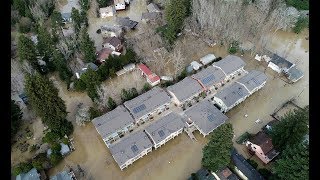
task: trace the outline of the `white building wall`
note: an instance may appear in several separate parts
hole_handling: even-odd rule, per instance
[[[271,62],[269,62],[268,67],[269,67],[275,71],[279,73],[281,73],[281,69],[275,64]]]
[[[115,9],[118,10],[124,10],[126,8],[125,3],[118,3],[116,4],[115,5]]]

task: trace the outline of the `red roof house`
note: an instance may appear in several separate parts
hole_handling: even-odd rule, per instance
[[[138,67],[142,73],[142,76],[145,77],[146,77],[147,81],[150,85],[154,86],[160,83],[160,77],[158,76],[149,69],[146,65],[142,64],[138,65]]]

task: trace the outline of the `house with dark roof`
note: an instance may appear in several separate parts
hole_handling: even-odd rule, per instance
[[[221,125],[224,124],[228,117],[222,113],[221,112],[220,110],[215,107],[213,103],[212,103],[208,100],[203,100],[203,101],[196,104],[184,112],[186,117],[186,127],[190,129],[191,131],[194,130],[194,126],[204,137],[210,134],[210,133]]]
[[[152,21],[154,21],[161,18],[161,13],[155,12],[145,12],[144,14],[143,12],[141,18],[142,22],[146,23]]]
[[[147,81],[151,86],[155,86],[159,84],[160,82],[160,77],[151,71],[147,66],[143,64],[139,64],[138,67],[138,68],[141,72],[141,76],[145,77]]]
[[[16,176],[16,180],[40,180],[40,175],[37,171],[36,168],[34,168],[32,169],[26,173],[22,173]]]
[[[289,71],[285,73],[287,77],[290,81],[294,83],[301,79],[304,75],[302,71],[297,68],[296,67],[296,66],[291,68],[288,70]]]
[[[284,73],[288,72],[289,69],[295,66],[296,65],[292,63],[284,58],[279,56],[280,55],[274,54],[273,55],[270,61],[269,62],[268,67],[269,67],[275,71],[279,73],[285,72]]]
[[[116,143],[111,145],[109,149],[114,159],[117,163],[121,170],[122,170],[130,165],[134,162],[146,155],[150,152],[152,151],[152,143],[148,137],[146,133],[141,130],[141,131],[136,132]]]
[[[137,124],[143,123],[151,119],[153,119],[153,115],[157,113],[159,114],[163,112],[167,109],[168,109],[171,102],[171,98],[170,97],[165,90],[159,87],[155,87],[150,90],[146,92],[131,100],[124,102],[123,104],[129,111],[133,117],[134,119],[136,124]]]
[[[110,144],[119,139],[134,128],[135,127],[134,122],[134,120],[129,112],[123,105],[119,105],[118,107],[111,111],[99,117],[94,118],[92,121],[93,124],[107,146],[107,148]]]
[[[232,55],[229,55],[219,61],[213,63],[212,66],[213,66],[222,70],[226,77],[225,81],[235,78],[237,74],[245,73],[244,67],[246,64],[240,57]]]
[[[154,3],[151,3],[147,5],[147,8],[148,12],[155,12],[160,13],[161,11],[158,6]]]
[[[249,139],[246,143],[246,145],[251,152],[257,155],[260,160],[266,164],[270,162],[273,159],[279,154],[279,152],[275,150],[272,143],[272,139],[265,133],[261,131],[260,130],[250,141]]]
[[[231,159],[233,163],[235,166],[235,171],[242,179],[253,180],[264,180],[264,179],[260,173],[248,163],[246,159],[234,149],[233,149],[231,153]]]
[[[105,61],[109,56],[110,55],[112,54],[113,50],[108,48],[104,48],[98,52],[97,53],[97,61],[100,63],[106,62]]]
[[[245,100],[250,94],[248,90],[247,90],[245,86],[237,82],[233,82],[231,85],[223,89],[214,95],[213,100],[213,101],[216,105],[222,112],[226,112],[228,111]]]
[[[80,70],[80,72],[76,72],[76,76],[78,80],[81,76],[81,75],[85,73],[89,68],[95,71],[99,70],[98,69],[98,66],[95,64],[90,62],[90,63],[85,64],[85,67]]]
[[[214,89],[218,89],[224,82],[224,80],[226,77],[222,70],[218,68],[211,66],[208,67],[192,75],[192,78],[197,80],[206,91],[213,91]]]
[[[214,176],[212,172],[211,174],[211,171],[205,168],[203,168],[199,169],[195,174],[194,172],[194,177],[192,174],[191,177],[188,178],[188,180],[216,180],[215,176]]]
[[[225,167],[221,169],[214,173],[213,174],[217,180],[239,180],[239,178],[227,167]]]
[[[266,84],[267,78],[267,77],[263,72],[255,70],[251,70],[249,73],[237,80],[237,82],[241,84],[248,90],[250,94],[252,94],[260,89]]]
[[[128,30],[132,29],[131,30],[135,29],[136,25],[137,27],[138,22],[132,20],[131,21],[129,17],[117,17],[116,20],[118,24],[127,30]]]
[[[120,52],[122,49],[122,45],[121,40],[116,37],[109,37],[104,39],[102,47],[104,48],[108,48],[114,51]]]
[[[187,77],[185,78],[179,82],[167,87],[167,90],[169,94],[173,97],[173,101],[176,105],[181,106],[186,103],[187,103],[197,96],[199,96],[200,93],[204,91],[204,88],[194,79],[190,77]]]
[[[61,16],[64,23],[68,23],[72,22],[71,13],[72,12],[68,12],[64,13],[61,13]]]
[[[159,119],[150,125],[145,129],[146,134],[148,135],[151,140],[153,144],[153,147],[156,149],[160,147],[170,140],[182,133],[183,129],[185,125],[183,119],[182,121],[182,116],[179,115],[175,113],[172,112],[168,114]]]
[[[123,30],[119,25],[109,25],[105,24],[107,25],[103,25],[99,28],[101,29],[101,34],[104,38],[109,37],[118,37],[122,36]]]
[[[65,171],[61,171],[63,172],[60,172],[55,175],[50,177],[50,180],[73,180],[75,179],[75,175],[73,171],[68,171],[70,172]]]

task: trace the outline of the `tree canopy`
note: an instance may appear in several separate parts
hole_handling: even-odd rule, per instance
[[[82,21],[81,18],[79,10],[73,7],[71,13],[71,18],[72,18],[75,31],[77,34],[80,30]]]
[[[16,176],[22,173],[25,173],[31,170],[32,168],[32,164],[28,162],[23,162],[21,163],[20,163],[13,168],[13,174]]]
[[[109,110],[112,110],[116,108],[117,106],[116,102],[110,97],[108,97],[108,103],[107,101]]]
[[[66,108],[64,101],[58,96],[58,90],[54,86],[53,82],[46,77],[36,73],[32,75],[28,74],[26,77],[25,87],[28,98],[33,109],[35,110],[36,114],[42,118],[42,122],[49,127],[52,131],[59,132],[60,137],[64,136],[65,134],[69,135],[73,132],[73,127],[71,123],[65,119],[67,115]]]
[[[59,51],[58,50],[54,50],[53,53],[53,63],[55,67],[55,69],[59,72],[59,76],[61,80],[66,81],[68,84],[71,80],[72,75],[73,76],[72,72],[69,68],[67,64],[67,62],[64,58],[63,54]]]
[[[231,123],[227,123],[220,126],[215,130],[213,132],[207,145],[203,148],[203,152],[202,165],[210,170],[215,172],[217,170],[229,164],[231,159],[231,150],[233,145],[232,141],[233,135],[233,129]]]
[[[22,116],[23,114],[21,111],[20,107],[18,106],[14,100],[11,100],[11,140],[13,137],[17,132],[21,123]]]
[[[280,122],[275,125],[272,129],[271,134],[273,144],[275,148],[281,151],[282,150],[288,145],[290,146],[302,141],[303,140],[303,136],[307,134],[308,130],[307,123],[308,125],[309,117],[309,111],[306,109],[298,109],[300,110],[291,111],[282,117]]]
[[[83,29],[81,33],[81,38],[80,49],[81,51],[84,55],[84,61],[87,62],[92,62],[96,61],[96,47],[95,49],[94,43],[89,36],[86,29]]]
[[[17,45],[18,47],[18,55],[21,61],[23,61],[25,60],[29,62],[34,69],[38,69],[38,65],[36,52],[36,48],[32,40],[27,37],[23,35],[20,35],[18,41]]]
[[[275,179],[283,179],[298,180],[302,179],[307,180],[309,179],[309,145],[304,145],[301,143],[297,143],[296,145],[292,146],[287,146],[285,150],[283,152],[280,157],[275,163],[273,168],[273,172],[277,178]]]

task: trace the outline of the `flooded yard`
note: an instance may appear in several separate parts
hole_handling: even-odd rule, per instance
[[[194,142],[184,133],[183,133],[160,148],[151,152],[146,156],[136,162],[123,171],[120,170],[110,153],[92,124],[90,123],[84,127],[76,126],[73,136],[76,150],[66,157],[57,167],[53,168],[49,171],[49,176],[64,169],[65,165],[79,165],[84,169],[86,176],[79,179],[117,179],[175,179],[182,180],[188,178],[190,175],[201,167],[202,148],[209,138],[204,138],[197,132],[194,133],[198,141]],[[308,72],[309,64],[308,42],[305,39],[306,34],[297,36],[293,33],[286,33],[280,32],[275,34],[275,38],[270,42],[270,49],[287,51],[287,58],[295,63],[304,73],[304,77],[299,81],[294,84],[288,84],[279,78],[277,74],[269,68],[264,67],[252,57],[246,54],[242,57],[248,65],[244,68],[247,70],[255,69],[263,71],[267,74],[268,80],[264,87],[227,113],[228,121],[233,125],[235,136],[234,140],[247,130],[250,133],[256,133],[263,126],[272,119],[270,115],[278,107],[289,99],[295,98],[298,105],[302,107],[309,104],[309,76]],[[84,93],[69,92],[57,77],[52,77],[59,89],[59,94],[66,103],[68,112],[74,112],[74,109],[79,102],[90,105],[92,103],[89,97]],[[109,82],[105,82],[106,92],[116,99],[118,95],[111,95],[117,93],[122,86],[115,83],[123,81],[129,77],[124,76]],[[137,75],[132,75],[125,84],[131,87],[136,87],[138,92],[143,85],[145,80],[139,77],[138,72]],[[210,52],[218,56],[225,57],[226,53],[217,46],[194,58],[199,58]],[[249,157],[244,146],[233,143],[239,152],[248,158]],[[286,42],[281,36],[292,41],[290,48],[281,44]],[[74,122],[74,113],[70,113],[67,119]],[[261,123],[256,123],[257,118],[261,120]],[[110,89],[114,86],[114,90]],[[246,113],[249,116],[245,117]]]

